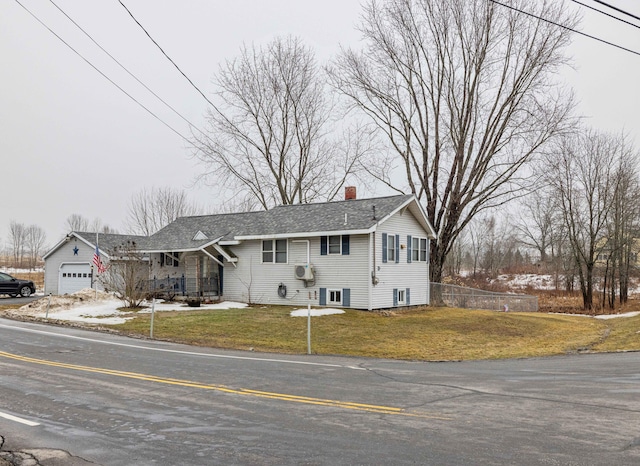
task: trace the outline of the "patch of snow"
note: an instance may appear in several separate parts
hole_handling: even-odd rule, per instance
[[[635,316],[640,315],[640,312],[631,312],[620,314],[616,314],[600,315],[594,316],[587,314],[563,313],[555,313],[551,312],[546,314],[551,315],[561,315],[575,317],[583,317],[599,319],[604,320],[618,318],[634,317]]]
[[[69,295],[45,297],[21,307],[13,312],[17,315],[29,315],[41,318],[47,317],[51,319],[68,321],[81,322],[92,324],[120,324],[134,318],[136,314],[125,311],[121,311],[117,309],[123,307],[123,302],[111,294],[87,288]],[[158,312],[177,311],[210,310],[236,309],[247,308],[247,303],[225,302],[209,304],[203,303],[198,308],[190,307],[185,303],[179,302],[161,302],[156,302],[154,310]],[[151,302],[144,301],[143,308],[137,313],[151,313]]]
[[[521,289],[530,288],[542,290],[551,290],[555,289],[555,284],[554,277],[549,274],[518,274],[510,275],[504,274],[499,276],[491,282],[493,283],[501,283],[513,289]]]
[[[229,301],[223,301],[225,302],[206,304],[208,303],[201,303],[199,307],[189,307],[186,303],[174,302],[166,303],[168,302],[155,302],[155,311],[175,311],[198,310],[198,309],[205,310],[217,310],[240,309],[248,307],[247,303],[241,303]],[[147,307],[138,313],[151,313],[151,309],[152,303],[146,301],[142,304]]]
[[[4,267],[0,267],[0,271],[10,274],[15,274],[19,273],[24,274],[41,272],[45,272],[43,267],[37,267],[33,269],[25,268],[18,268],[10,267],[2,266]]]
[[[601,315],[595,316],[596,319],[600,319],[604,320],[616,318],[633,317],[639,315],[640,315],[640,312],[627,312],[629,313],[617,314],[605,315]]]
[[[74,306],[68,309],[58,310],[54,308],[50,309],[48,316],[53,319],[60,320],[80,322],[95,324],[121,324],[134,317],[132,316],[124,317],[120,317],[123,313],[116,309],[122,306],[122,301],[115,299],[110,299]],[[46,312],[36,315],[42,318],[46,317]]]
[[[325,315],[342,314],[346,311],[340,309],[326,308],[320,309],[311,309],[310,312],[311,316],[321,316]],[[298,309],[291,311],[290,315],[293,317],[307,317],[309,314],[309,310],[306,308],[302,309]]]

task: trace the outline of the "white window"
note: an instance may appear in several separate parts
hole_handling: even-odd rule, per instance
[[[412,261],[416,262],[420,261],[427,262],[427,238],[412,237]]]
[[[327,290],[327,304],[332,304],[341,305],[342,303],[342,290],[333,290],[329,289],[331,290]]]
[[[332,236],[328,236],[328,253],[331,254],[336,254],[338,255],[342,253],[341,249],[341,245],[342,241],[340,235],[336,235]]]
[[[262,242],[262,262],[265,263],[272,263],[273,261],[273,241],[271,240],[266,240]]]
[[[396,249],[395,244],[395,236],[390,234],[387,238],[387,261],[390,262],[395,262],[396,258],[395,257],[395,253]]]
[[[399,291],[398,289],[398,305],[405,304],[406,302],[406,296],[405,291],[404,289],[400,289]]]
[[[287,263],[287,247],[288,243],[286,239],[279,239],[277,240],[266,240],[262,241],[262,263]]]

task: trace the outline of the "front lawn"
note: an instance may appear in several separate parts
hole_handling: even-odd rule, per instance
[[[443,308],[422,308],[402,311],[392,311],[384,313],[346,310],[345,314],[312,317],[312,353],[420,360],[462,360],[545,356],[592,350],[615,350],[618,341],[625,341],[624,349],[640,349],[640,337],[629,337],[630,328],[640,326],[640,317],[604,320],[582,317],[537,313],[511,313]],[[290,317],[291,307],[267,306],[256,306],[244,309],[155,313],[154,338],[201,346],[285,353],[307,353],[307,317]],[[149,336],[150,315],[137,316],[124,324],[109,326],[126,334]]]

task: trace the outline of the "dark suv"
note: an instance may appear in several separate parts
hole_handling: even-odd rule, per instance
[[[5,294],[15,297],[19,295],[23,297],[27,297],[34,293],[35,293],[35,287],[33,281],[24,280],[15,278],[5,273],[0,272],[0,295]]]

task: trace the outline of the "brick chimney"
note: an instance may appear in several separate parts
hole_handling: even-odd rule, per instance
[[[348,186],[346,187],[345,188],[345,200],[355,200],[356,198],[356,187],[354,186]]]

